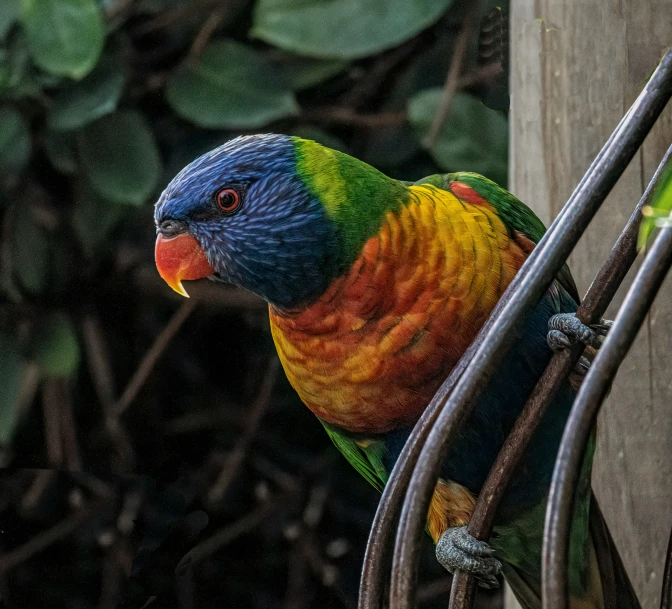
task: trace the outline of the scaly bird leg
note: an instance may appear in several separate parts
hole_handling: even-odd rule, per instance
[[[599,324],[588,326],[584,325],[572,312],[553,315],[549,320],[548,325],[547,342],[550,348],[556,351],[569,348],[579,341],[588,347],[575,366],[570,379],[576,390],[590,367],[591,361],[613,323],[609,320],[601,320]]]
[[[611,327],[613,322],[609,320],[601,320],[599,324],[588,326],[584,325],[573,313],[562,313],[554,315],[549,319],[548,326],[547,342],[551,349],[556,351],[568,348],[579,342],[596,349],[600,347],[603,338]]]
[[[501,570],[501,562],[491,556],[495,551],[485,542],[477,540],[467,532],[467,527],[451,527],[443,533],[436,546],[436,558],[449,572],[453,573],[458,570],[470,573],[476,576],[479,586],[489,589],[498,587],[499,583],[496,576]]]

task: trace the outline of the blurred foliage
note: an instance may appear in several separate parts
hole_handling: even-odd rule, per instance
[[[313,2],[302,0],[259,0],[255,8],[252,35],[286,50],[309,56],[328,58],[357,59],[383,51],[407,40],[437,20],[451,4],[453,0],[377,0],[366,2],[359,0],[324,0]]]
[[[190,546],[160,560],[152,575],[123,587],[134,557],[162,545],[162,536],[147,546],[115,521],[138,492],[149,529],[174,508],[156,508],[157,494],[131,476],[148,475],[159,487],[181,481],[176,521],[205,509],[211,522],[194,527],[189,544],[254,510],[264,496],[280,496],[283,474],[298,482],[298,489],[269,521],[202,565],[190,585],[200,589],[198,607],[220,606],[222,598],[241,607],[349,607],[356,595],[359,566],[376,497],[340,459],[305,470],[333,452],[326,437],[283,379],[279,381],[260,429],[250,435],[225,498],[214,501],[211,496],[246,430],[246,417],[259,391],[260,367],[273,353],[263,303],[234,289],[204,285],[191,291],[200,304],[144,381],[120,410],[121,397],[155,339],[167,325],[178,301],[153,270],[153,202],[176,172],[198,155],[242,133],[269,131],[300,135],[355,155],[399,179],[415,180],[432,173],[465,170],[480,172],[503,184],[507,176],[507,104],[503,18],[487,1],[480,6],[486,26],[479,42],[475,30],[460,72],[459,89],[429,151],[421,144],[436,114],[457,38],[474,3],[455,0],[1,0],[0,5],[0,381],[0,457],[4,466],[94,471],[114,500],[104,499],[105,511],[77,536],[15,569],[7,597],[21,598],[20,607],[106,607],[125,590],[140,608],[155,589],[176,604],[175,563]],[[91,478],[46,477],[38,471],[3,477],[0,529],[15,531],[0,541],[3,552],[16,548],[87,500],[98,506]],[[304,517],[317,487],[326,486],[331,498],[320,521],[306,526]],[[64,584],[41,589],[40,569],[54,569]],[[303,533],[293,537],[285,529],[298,523]]]
[[[663,168],[658,182],[651,196],[650,204],[644,207],[642,211],[643,217],[638,239],[638,249],[643,249],[648,243],[652,233],[656,227],[668,227],[671,225],[672,211],[672,156],[668,156],[667,162]]]
[[[507,145],[508,123],[502,115],[489,109],[474,97],[464,94],[457,94],[452,102],[450,115],[445,122],[439,136],[429,149],[430,154],[439,167],[462,167],[487,176],[501,184],[506,184],[507,164]],[[442,91],[438,88],[430,88],[416,94],[409,100],[409,120],[419,133],[420,138],[425,136],[437,111]]]

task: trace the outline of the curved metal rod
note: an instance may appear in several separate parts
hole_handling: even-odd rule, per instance
[[[661,595],[661,609],[672,609],[672,530],[669,539],[665,564],[662,590]]]
[[[570,414],[561,442],[552,480],[545,525],[542,558],[542,607],[557,609],[568,609],[567,560],[569,541],[569,529],[575,489],[586,443],[598,412],[618,369],[634,340],[667,273],[672,265],[672,227],[661,230],[634,281],[607,337],[583,382]]]
[[[365,553],[359,591],[358,609],[380,609],[385,591],[385,571],[390,566],[388,558],[392,534],[398,518],[404,491],[407,486],[422,446],[438,413],[427,408],[404,446],[387,482],[376,511]]]
[[[638,98],[607,149],[591,167],[590,176],[576,189],[559,220],[554,223],[555,229],[546,233],[511,284],[491,315],[494,322],[486,324],[489,330],[487,340],[482,340],[468,368],[462,375],[430,431],[415,468],[402,509],[393,558],[390,597],[391,609],[410,609],[413,603],[416,585],[419,544],[432,490],[437,478],[438,468],[449,442],[455,437],[460,425],[474,408],[475,401],[503,356],[524,314],[542,295],[554,278],[590,221],[632,158],[672,94],[672,51],[668,51],[642,93]],[[510,295],[517,291],[517,297],[513,300]]]
[[[469,534],[486,542],[490,536],[497,508],[537,427],[555,394],[578,360],[584,348],[580,343],[571,348],[554,354],[543,376],[536,386],[499,453],[497,458],[480,493],[468,526]],[[623,230],[595,278],[576,313],[577,317],[586,325],[598,323],[617,291],[637,256],[637,240],[642,218],[641,211],[643,207],[650,205],[657,189],[672,162],[672,145],[668,150]],[[457,572],[453,579],[449,609],[469,609],[473,606],[474,592],[474,577],[464,572]]]
[[[391,548],[393,534],[408,483],[418,459],[422,447],[440,411],[463,371],[469,364],[475,352],[479,348],[491,326],[486,324],[449,376],[439,389],[412,431],[391,473],[380,500],[373,522],[364,558],[359,597],[358,609],[378,609],[381,605],[388,580],[384,573],[389,562],[388,553]],[[593,169],[607,150],[629,115],[631,108],[623,117],[580,182],[578,189],[589,178]],[[549,228],[549,233],[553,230],[564,212],[564,207]]]
[[[445,401],[464,370],[470,362],[478,344],[473,343],[460,360],[449,376],[439,389],[419,420],[405,444],[386,484],[376,512],[365,554],[359,596],[358,609],[380,609],[385,591],[385,583],[389,580],[385,576],[385,568],[389,566],[389,552],[405,492],[423,446],[439,412],[439,408]]]

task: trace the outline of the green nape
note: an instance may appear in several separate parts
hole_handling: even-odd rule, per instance
[[[386,212],[391,211],[399,212],[401,205],[407,202],[409,197],[407,187],[402,183],[386,176],[375,168],[344,153],[324,147],[313,141],[293,136],[297,160],[297,172],[311,192],[321,201],[329,218],[337,225],[342,239],[344,250],[348,263],[354,261],[359,254],[364,243],[378,232]]]

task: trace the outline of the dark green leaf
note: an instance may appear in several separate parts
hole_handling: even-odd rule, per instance
[[[171,75],[167,84],[166,94],[168,102],[178,114],[200,126],[210,128],[259,128],[274,120],[295,114],[298,110],[292,91],[277,74],[271,63],[247,46],[230,41],[217,41],[209,44],[195,63],[182,66]]]
[[[343,71],[348,66],[348,62],[340,60],[324,60],[295,56],[290,56],[274,62],[277,66],[278,71],[291,88],[295,91],[300,91],[317,85]]]
[[[156,14],[173,9],[184,3],[186,0],[138,0],[136,10],[139,13]]]
[[[34,355],[34,359],[44,375],[52,377],[59,377],[70,376],[77,370],[80,359],[80,350],[74,326],[69,317],[63,313],[51,313],[40,325],[37,331],[36,344]]]
[[[21,114],[15,109],[11,107],[0,107],[0,173],[8,171],[14,171],[22,167],[27,162],[30,155],[31,147],[31,136],[29,126]]]
[[[440,85],[445,81],[452,53],[453,37],[443,33],[435,42],[418,54],[413,56],[402,72],[395,78],[392,86],[385,96],[381,111],[398,111],[406,108],[409,99],[418,91]],[[406,174],[409,164],[420,148],[420,144],[411,125],[405,122],[376,130],[375,137],[368,138],[363,153],[366,161],[375,166],[389,170],[396,168]]]
[[[47,282],[49,267],[49,254],[47,236],[42,228],[37,225],[29,208],[23,207],[18,210],[15,222],[12,255],[13,271],[21,286],[27,291],[33,293],[38,293],[43,290]]]
[[[35,64],[45,71],[51,74],[79,79],[88,74],[97,63],[103,48],[105,33],[102,12],[97,0],[23,0],[22,20],[28,40],[29,48]]]
[[[6,445],[11,438],[17,421],[19,405],[22,373],[24,367],[22,358],[16,347],[16,341],[6,334],[0,332],[0,385],[1,389],[0,394],[0,445]]]
[[[13,25],[19,18],[21,10],[21,0],[3,0],[0,4],[0,40],[4,39],[4,38]]]
[[[74,134],[62,132],[46,131],[44,135],[44,145],[47,156],[52,164],[58,171],[68,174],[72,174],[76,172],[78,167]]]
[[[457,94],[452,102],[449,114],[436,140],[429,150],[430,154],[438,165],[446,171],[471,171],[482,174],[505,187],[507,179],[508,122],[502,114],[488,108],[475,98],[465,94]],[[425,138],[438,107],[442,92],[439,87],[420,92],[410,99],[408,108],[409,118],[420,138]]]
[[[69,82],[69,80],[65,77],[55,75],[44,72],[37,72],[35,75],[35,81],[43,88],[55,88],[61,86],[64,82]]]
[[[370,139],[365,148],[365,158],[368,163],[380,168],[389,168],[406,164],[413,155],[417,153],[420,146],[412,128],[407,122],[399,125],[384,128],[377,131],[375,137]]]
[[[72,222],[83,248],[87,255],[92,255],[105,241],[110,232],[123,216],[127,208],[107,201],[98,196],[83,184],[77,194],[76,206],[72,218]]]
[[[161,162],[153,135],[143,116],[134,111],[123,111],[106,116],[86,126],[78,136],[78,148],[79,158],[89,182],[99,196],[116,203],[139,205],[145,202],[155,189],[161,172]]]
[[[283,49],[314,57],[349,59],[365,57],[392,47],[412,37],[436,21],[451,4],[453,0],[259,0],[255,8],[252,35],[260,38]]]
[[[70,85],[60,91],[56,97],[47,117],[48,127],[54,130],[72,130],[83,126],[115,110],[122,92],[124,84],[123,65],[118,57],[113,55],[102,59],[94,71],[81,81]]]
[[[20,86],[23,82],[27,80],[30,61],[26,44],[25,37],[19,34],[17,35],[12,35],[7,45],[0,49],[0,92],[7,92]]]

